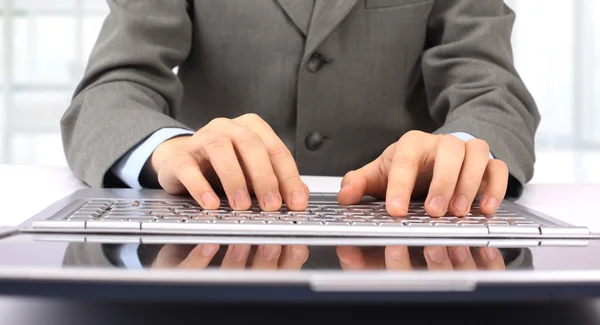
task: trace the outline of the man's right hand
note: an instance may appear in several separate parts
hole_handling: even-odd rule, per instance
[[[222,187],[232,207],[237,210],[245,210],[251,207],[250,193],[255,194],[262,209],[266,211],[273,211],[281,208],[282,198],[291,210],[303,210],[307,208],[309,194],[308,187],[301,181],[295,161],[289,150],[279,138],[269,125],[256,114],[247,114],[234,119],[218,118],[213,120],[193,135],[171,139],[159,145],[152,155],[150,161],[152,168],[158,176],[158,181],[162,188],[172,194],[183,194],[188,192],[204,209],[217,209],[221,203],[214,189]]]

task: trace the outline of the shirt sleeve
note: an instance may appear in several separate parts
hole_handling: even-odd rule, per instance
[[[141,189],[142,187],[139,180],[140,174],[145,164],[156,148],[163,142],[175,137],[185,135],[191,135],[194,133],[186,129],[174,128],[164,128],[157,131],[136,146],[121,158],[117,162],[111,169],[116,176],[127,185],[134,189]]]
[[[450,133],[458,138],[463,141],[466,142],[470,140],[475,138],[474,136],[468,133],[464,132],[453,132],[455,133]],[[495,159],[492,153],[490,151],[489,155],[490,159]]]

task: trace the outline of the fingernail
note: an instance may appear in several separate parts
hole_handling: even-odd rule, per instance
[[[398,248],[394,248],[396,249],[391,249],[390,256],[391,259],[395,261],[401,261],[405,258],[406,254],[400,249]]]
[[[296,190],[292,192],[291,203],[294,205],[304,205],[307,201],[307,199],[305,191],[301,190]]]
[[[263,201],[264,199],[265,208],[269,210],[274,210],[279,208],[281,204],[279,198],[276,194],[272,192],[269,192],[264,196]]]
[[[464,264],[467,260],[468,256],[468,254],[465,247],[457,247],[453,249],[452,253],[454,261],[460,264]]]
[[[250,205],[250,198],[248,192],[245,190],[239,190],[235,192],[233,200],[234,206],[234,208],[239,209],[244,208]]]
[[[430,206],[433,211],[437,214],[441,215],[445,213],[446,213],[446,202],[444,198],[440,196],[435,196],[437,197],[432,198],[430,202]]]
[[[279,247],[276,245],[267,245],[263,246],[263,253],[264,257],[268,260],[272,260],[276,258],[279,253]]]
[[[250,246],[248,245],[234,245],[233,248],[233,256],[236,261],[242,261],[246,259],[248,255],[250,250]]]
[[[201,248],[201,253],[204,257],[208,258],[213,256],[219,248],[219,245],[215,244],[203,244]]]
[[[302,260],[306,258],[305,255],[305,249],[298,247],[292,247],[291,249],[292,253],[291,255],[293,260]]]
[[[206,207],[213,207],[215,203],[215,202],[219,201],[217,197],[213,194],[212,193],[207,191],[202,194],[200,198],[201,202],[200,201],[201,206]]]
[[[438,263],[440,263],[444,261],[445,257],[445,253],[442,247],[430,247],[430,249],[428,251],[428,255],[431,261]]]
[[[497,208],[498,202],[496,198],[492,197],[488,198],[485,204],[486,208],[490,210],[496,209]]]
[[[390,202],[390,205],[395,208],[402,209],[404,208],[404,201],[401,196],[394,196]]]
[[[482,248],[487,259],[490,260],[494,260],[497,256],[497,252],[495,248],[483,247],[485,248]]]
[[[454,200],[453,205],[454,209],[459,212],[464,213],[466,213],[468,208],[469,203],[467,198],[465,195],[461,194]]]

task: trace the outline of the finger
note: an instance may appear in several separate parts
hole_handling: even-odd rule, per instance
[[[387,270],[410,270],[413,268],[411,263],[410,258],[408,247],[404,246],[387,246],[385,249],[385,262]]]
[[[251,245],[243,244],[234,244],[229,246],[224,256],[221,264],[221,268],[226,269],[244,269],[246,265],[249,254],[250,253]]]
[[[156,258],[152,264],[152,267],[159,268],[172,268],[178,265],[187,257],[193,246],[187,245],[169,244],[165,244],[159,251]]]
[[[301,269],[304,264],[307,260],[309,255],[309,250],[307,246],[301,245],[295,245],[291,246],[284,246],[278,263],[280,269],[298,270]]]
[[[366,269],[366,261],[363,253],[360,247],[356,246],[337,246],[336,250],[342,269],[347,270],[362,270]]]
[[[380,157],[374,161],[357,170],[348,172],[343,178],[341,184],[341,188],[338,194],[338,200],[340,204],[356,204],[366,195],[377,197],[384,197],[387,185],[387,176],[381,167],[383,159],[384,158]]]
[[[506,268],[504,261],[500,252],[497,248],[491,247],[480,247],[477,251],[477,255],[476,262],[477,266],[483,269],[490,270],[505,270]]]
[[[388,177],[388,181],[386,195],[386,209],[391,216],[402,216],[406,215],[419,170],[426,159],[429,149],[432,145],[428,139],[432,139],[422,132],[413,131],[406,134],[394,145],[393,155],[391,160],[383,159],[384,166],[381,166],[387,171]]]
[[[198,161],[192,155],[185,151],[181,151],[165,160],[158,174],[159,185],[167,192],[173,194],[181,194],[181,186],[183,186],[196,201],[205,209],[217,209],[221,202],[209,183],[203,175],[200,169]]]
[[[236,123],[245,126],[257,134],[262,140],[265,146],[274,171],[279,183],[279,189],[287,206],[292,210],[305,210],[307,206],[309,193],[301,179],[297,166],[293,157],[289,150],[269,125],[256,114],[247,114],[233,120]]]
[[[452,263],[448,255],[448,252],[445,246],[432,246],[424,248],[424,254],[427,265],[429,270],[453,270]]]
[[[261,245],[258,247],[252,263],[252,269],[278,269],[278,261],[281,254],[282,249],[281,245],[272,245]]]
[[[282,199],[280,194],[278,180],[273,169],[270,158],[264,143],[260,136],[248,127],[241,126],[227,119],[215,119],[209,127],[221,129],[231,140],[239,156],[242,163],[242,169],[249,180],[246,184],[251,184],[253,190],[262,209],[266,211],[274,211],[281,208]]]
[[[433,175],[425,205],[425,209],[429,215],[436,217],[444,216],[448,208],[448,204],[454,192],[465,156],[465,145],[463,141],[452,135],[444,135],[439,140],[435,156]]]
[[[480,187],[489,159],[489,146],[485,141],[478,139],[472,139],[465,143],[465,156],[459,176],[455,191],[449,207],[450,212],[454,215],[459,216],[464,216],[468,213]]]
[[[179,265],[180,268],[197,269],[205,269],[213,258],[219,249],[219,244],[200,244],[193,248],[188,254],[188,255]]]
[[[472,256],[469,248],[464,246],[460,246],[458,247],[448,247],[447,249],[454,269],[459,270],[475,270],[477,269],[475,261]]]
[[[489,161],[484,175],[487,185],[484,191],[480,205],[480,209],[483,214],[490,215],[496,213],[498,207],[504,198],[505,196],[508,184],[509,173],[507,165],[501,160],[494,159]]]
[[[204,156],[209,160],[222,185],[230,204],[234,209],[241,210],[245,210],[250,208],[251,202],[244,174],[235,152],[233,144],[227,135],[219,131],[206,130],[197,133],[185,144],[197,148],[196,152],[200,151],[199,155]],[[193,147],[187,150],[194,150]]]

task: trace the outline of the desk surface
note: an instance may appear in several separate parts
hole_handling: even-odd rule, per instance
[[[55,201],[78,189],[86,188],[86,185],[74,177],[68,169],[59,167],[48,167],[9,165],[0,165],[0,179],[3,185],[0,189],[0,196],[3,202],[10,203],[3,207],[3,214],[0,225],[16,226]],[[593,232],[600,232],[600,211],[594,207],[600,198],[600,184],[596,185],[533,184],[526,185],[522,198],[517,202],[523,205],[575,225],[588,226]],[[304,176],[303,180],[313,192],[335,192],[339,191],[340,177],[326,177]]]

